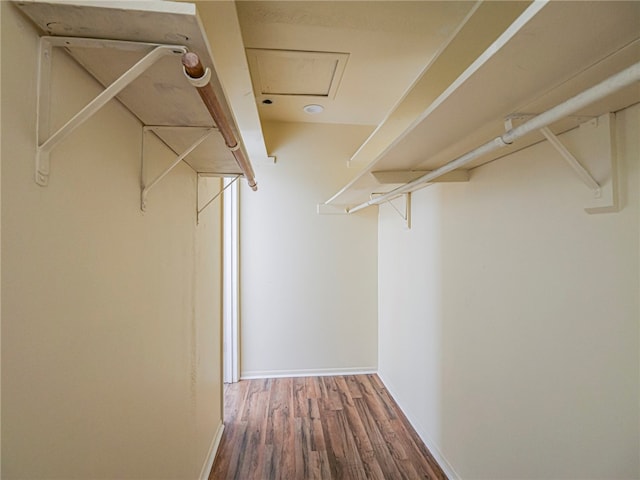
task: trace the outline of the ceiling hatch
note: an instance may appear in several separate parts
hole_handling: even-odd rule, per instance
[[[289,50],[255,49],[249,48],[247,52],[248,61],[254,89],[257,96],[302,96],[334,98],[342,76],[349,54],[345,53],[303,51]]]

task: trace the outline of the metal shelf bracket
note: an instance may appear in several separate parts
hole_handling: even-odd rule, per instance
[[[147,137],[150,134],[155,134],[153,129],[161,127],[147,126],[143,130],[142,160],[141,189],[141,210],[146,212],[146,204],[149,191],[153,188],[192,152],[217,130],[213,127],[206,129],[204,133],[197,138],[194,142],[181,153],[177,155],[174,161],[151,181],[147,182],[145,172],[145,156]]]
[[[566,147],[554,133],[547,127],[544,127],[539,130],[547,140],[566,161],[571,168],[572,168],[579,178],[587,187],[593,191],[595,198],[600,198],[602,194],[600,186],[586,169]]]
[[[35,182],[43,187],[48,184],[50,172],[50,151],[99,110],[158,60],[166,56],[175,55],[182,55],[187,52],[187,47],[176,45],[167,45],[70,37],[58,37],[44,36],[40,38],[37,97],[37,142]],[[144,56],[76,114],[54,133],[50,135],[51,91],[51,79],[52,57],[54,47],[69,48],[73,47],[94,48],[117,48],[129,50],[149,51]]]
[[[222,188],[209,200],[201,207],[199,207],[199,200],[200,194],[199,181],[198,184],[196,204],[196,224],[200,224],[199,223],[200,214],[208,207],[221,195],[243,175],[237,175],[232,179]],[[204,175],[198,174],[198,179]]]
[[[411,211],[412,213],[411,204],[411,192],[408,192],[400,197],[393,199],[388,202],[391,207],[399,214],[403,221],[405,229],[411,229]],[[400,206],[396,205],[396,203],[400,203]]]
[[[386,201],[385,203],[389,204],[396,212],[399,215],[403,222],[405,229],[410,230],[411,228],[411,192],[406,192],[399,196]],[[382,194],[374,194],[370,197],[374,198],[379,195],[384,195]]]
[[[619,211],[620,205],[618,182],[618,170],[617,153],[615,143],[615,114],[607,113],[584,122],[576,129],[563,135],[562,143],[548,128],[539,129],[550,143],[562,156],[576,173],[589,190],[585,192],[585,211],[590,214],[611,213]]]
[[[572,115],[580,123],[578,128],[563,135],[563,141],[546,126],[540,127],[539,131],[554,149],[558,152],[589,190],[585,200],[587,204],[585,211],[590,214],[615,212],[619,211],[618,169],[615,145],[615,114],[607,113],[597,117],[584,115]],[[514,121],[527,121],[536,115],[518,112],[505,118],[505,129],[513,128]]]

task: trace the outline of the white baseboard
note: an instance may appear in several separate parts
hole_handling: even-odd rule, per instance
[[[413,415],[402,406],[398,400],[398,396],[394,392],[393,385],[387,382],[381,374],[377,372],[380,379],[389,393],[393,398],[400,409],[404,414],[425,445],[445,474],[449,480],[460,480],[461,478],[444,456],[435,443],[427,433],[425,428],[417,421]]]
[[[221,440],[224,429],[224,424],[225,423],[221,422],[213,439],[210,447],[206,462],[204,464],[199,477],[202,480],[208,480],[215,459]]]
[[[245,371],[241,373],[240,379],[243,380],[273,378],[300,377],[313,376],[355,375],[362,374],[372,374],[377,373],[377,368],[373,367],[359,367],[357,368],[338,368],[316,369],[286,370]]]

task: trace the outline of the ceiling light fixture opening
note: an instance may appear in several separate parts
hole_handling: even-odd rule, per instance
[[[311,114],[317,114],[323,112],[324,108],[322,105],[316,104],[312,104],[308,105],[305,105],[303,109],[306,113]]]

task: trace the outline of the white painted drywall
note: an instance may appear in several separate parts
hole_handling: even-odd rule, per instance
[[[346,166],[345,151],[354,151],[370,131],[370,127],[338,125],[272,123],[266,125],[265,134],[269,154],[278,157],[275,165],[255,164],[259,192],[251,192],[242,181],[240,205],[241,321],[241,376],[306,374],[376,369],[377,362],[377,216],[374,210],[353,216],[317,215],[316,207],[348,181],[353,174]]]
[[[1,1],[2,15],[2,410],[2,478],[150,478],[198,479],[222,419],[220,363],[220,206],[210,209],[195,227],[196,176],[190,168],[181,164],[149,194],[147,213],[139,210],[141,124],[117,102],[112,102],[53,150],[50,184],[46,189],[34,183],[37,45],[38,34],[12,4]],[[55,53],[52,84],[54,125],[71,116],[101,90],[78,65],[61,53]],[[156,145],[152,170],[171,160],[162,146]]]
[[[639,477],[639,244],[640,163],[639,156],[640,107],[635,106],[617,114],[617,139],[621,163],[624,209],[616,214],[587,215],[583,210],[585,187],[546,142],[475,170],[468,184],[435,185],[413,195],[413,229],[403,230],[394,211],[385,205],[379,209],[379,368],[381,377],[423,437],[453,476],[465,479],[566,478],[630,479]]]

